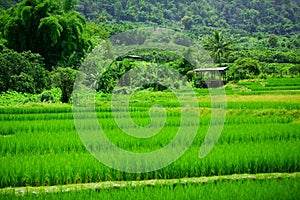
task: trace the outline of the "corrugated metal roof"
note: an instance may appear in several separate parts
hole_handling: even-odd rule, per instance
[[[142,57],[141,56],[133,55],[128,55],[123,58],[130,58],[137,59],[141,59]]]
[[[224,71],[228,69],[228,67],[217,67],[213,68],[202,68],[192,70],[195,72],[202,72],[217,71]]]

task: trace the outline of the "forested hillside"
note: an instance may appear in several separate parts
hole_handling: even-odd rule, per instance
[[[187,0],[183,1],[179,0],[153,0],[147,1],[133,0],[129,1],[119,0],[79,0],[77,10],[84,14],[88,20],[115,22],[125,21],[153,23],[160,25],[171,25],[183,26],[187,29],[197,29],[201,26],[206,26],[222,28],[241,29],[250,32],[267,32],[277,34],[289,34],[300,30],[300,4],[299,0],[266,0],[262,1],[258,0],[200,0],[196,1],[192,0]]]
[[[194,32],[201,30],[201,27],[212,27],[233,29],[237,31],[256,32],[265,32],[284,35],[300,31],[300,0],[236,0],[187,0],[183,1],[177,0],[151,0],[147,1],[133,0],[128,1],[122,0],[70,0],[77,3],[76,10],[80,12],[89,20],[96,22],[115,22],[119,23],[124,21],[139,22],[150,24],[178,27],[188,29]],[[0,5],[4,10],[21,1],[21,0],[0,0]]]
[[[15,91],[25,93],[41,93],[45,94],[42,99],[53,99],[55,95],[49,95],[49,90],[59,88],[62,92],[61,100],[65,103],[69,101],[76,72],[93,49],[100,44],[102,40],[131,29],[147,27],[165,27],[179,33],[171,35],[167,40],[171,45],[181,44],[182,39],[180,33],[192,39],[203,46],[211,56],[217,66],[225,66],[229,68],[227,74],[226,81],[238,81],[242,79],[277,77],[289,77],[300,76],[300,10],[300,0],[200,0],[196,1],[188,0],[183,1],[175,0],[146,1],[136,0],[14,0],[0,0],[0,67],[0,92]],[[174,68],[189,80],[194,87],[206,87],[201,77],[191,71],[195,68],[187,60],[166,52],[155,49],[146,49],[145,51],[133,52],[148,63],[154,62]],[[90,74],[99,92],[110,93],[120,79],[128,70],[141,64],[131,59],[116,59],[103,74],[96,73]],[[147,39],[147,32],[137,31],[137,36],[127,33],[128,41],[134,38],[141,44]],[[182,52],[190,56],[193,49],[187,46]]]
[[[207,0],[211,2],[217,10],[221,19],[224,19],[231,27],[241,29],[247,30],[249,32],[253,32],[257,31],[268,32],[278,34],[289,34],[294,31],[300,31],[300,7],[299,0],[263,0],[265,1],[257,0],[219,0],[221,1]]]
[[[300,199],[300,14],[300,0],[0,0],[0,199],[60,199],[105,199],[109,200],[128,199],[142,200],[147,199],[242,199]]]

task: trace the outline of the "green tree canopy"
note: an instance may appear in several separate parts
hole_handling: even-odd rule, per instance
[[[47,77],[49,76],[48,71],[44,69],[43,59],[40,55],[31,53],[30,51],[19,53],[15,51],[6,48],[2,48],[0,52],[0,92],[4,92],[8,90],[14,90],[19,92],[32,93],[39,93],[49,86],[47,83],[49,82]]]
[[[184,28],[187,29],[191,29],[192,26],[194,22],[193,23],[193,18],[189,16],[185,16],[181,19],[183,26],[184,24]]]
[[[63,8],[65,12],[68,12],[74,10],[76,5],[77,5],[78,1],[79,0],[64,0],[63,3]]]
[[[50,71],[51,67],[59,64],[69,64],[79,66],[80,60],[84,55],[90,44],[84,34],[86,23],[85,18],[80,13],[70,10],[73,6],[72,2],[67,1],[63,4],[66,12],[62,8],[61,2],[57,0],[25,0],[15,6],[7,11],[8,14],[6,18],[7,23],[4,28],[4,37],[7,41],[7,47],[15,50],[19,52],[31,50],[32,52],[41,54],[45,59],[45,64]]]
[[[65,68],[58,67],[55,71],[51,72],[53,73],[53,80],[54,86],[60,88],[62,92],[62,94],[61,101],[64,103],[68,103],[70,100],[73,90],[74,82],[75,82],[76,74],[77,71],[69,67]]]
[[[235,61],[233,66],[231,67],[230,68],[228,75],[229,79],[232,80],[237,80],[253,78],[255,76],[259,75],[260,73],[260,65],[258,61],[250,58],[240,58]]]
[[[227,58],[231,51],[231,49],[229,48],[231,44],[231,41],[225,40],[223,37],[223,33],[216,30],[215,30],[211,36],[207,39],[205,45],[204,43],[204,48],[209,51],[215,62],[219,63],[220,67],[222,64],[222,58]]]
[[[272,35],[269,35],[268,39],[268,43],[269,47],[273,48],[277,47],[278,43],[278,37],[274,34],[270,34]]]
[[[132,0],[128,1],[122,0],[79,0],[76,6],[76,0],[63,0],[62,9],[67,12],[75,8],[85,16],[87,20],[112,22],[123,23],[124,21],[141,22],[150,24],[169,25],[178,28],[182,25],[182,18],[187,15],[191,17],[197,26],[192,26],[191,31],[196,34],[205,31],[205,35],[210,29],[204,29],[204,27],[209,28],[213,27],[224,28],[228,28],[237,33],[245,31],[249,33],[262,32],[266,32],[281,35],[288,35],[299,32],[300,28],[300,5],[299,0],[196,0],[162,0],[158,1]],[[0,7],[6,9],[15,3],[22,1],[20,0],[0,0]]]

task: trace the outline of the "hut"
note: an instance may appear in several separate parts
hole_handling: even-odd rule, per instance
[[[226,70],[228,70],[228,67],[217,67],[213,68],[201,68],[192,70],[196,73],[199,73],[201,77],[205,80],[207,87],[211,88],[212,87],[218,87],[223,86],[226,82]]]

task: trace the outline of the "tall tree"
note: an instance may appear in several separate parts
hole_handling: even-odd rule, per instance
[[[228,56],[231,52],[230,46],[232,43],[231,41],[227,40],[224,39],[223,36],[222,32],[215,30],[211,36],[207,39],[205,45],[204,43],[204,48],[209,51],[210,51],[210,55],[214,58],[214,61],[219,64],[220,67],[222,64],[222,58],[227,58]]]
[[[75,82],[76,74],[77,71],[69,67],[65,68],[58,67],[55,71],[51,72],[53,73],[53,80],[54,86],[58,87],[61,89],[62,93],[61,101],[64,103],[68,103],[69,102],[73,91],[73,87]]]
[[[61,9],[61,2],[56,0],[25,0],[18,4],[17,8],[12,8],[7,11],[9,14],[9,19],[4,28],[4,37],[7,41],[7,46],[19,52],[30,50],[32,52],[41,54],[45,59],[46,66],[50,71],[54,65],[70,63],[70,59],[72,60],[71,65],[79,65],[81,59],[84,55],[89,46],[88,39],[84,37],[84,32],[86,24],[85,18],[79,13],[74,11],[70,11],[71,7],[68,7],[68,13]]]

